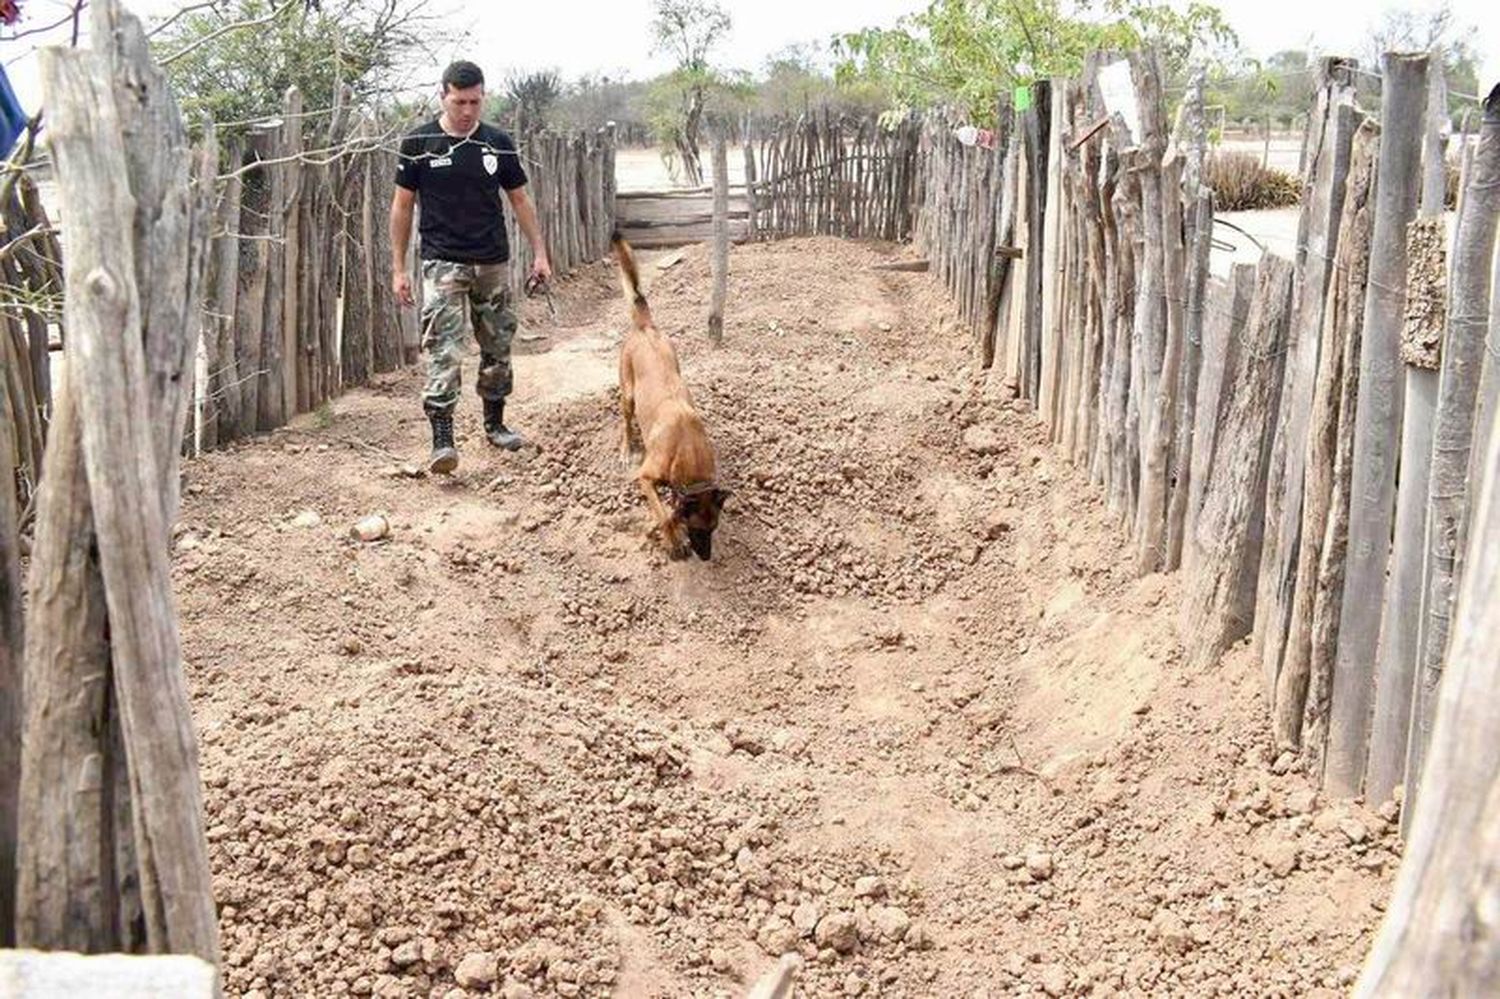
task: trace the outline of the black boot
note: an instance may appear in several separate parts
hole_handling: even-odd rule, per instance
[[[521,435],[507,428],[504,422],[504,400],[494,400],[484,399],[483,403],[484,413],[484,425],[487,438],[492,445],[512,451],[519,450],[524,443]]]
[[[428,413],[432,429],[433,442],[429,470],[434,473],[447,474],[455,470],[458,464],[458,453],[454,443],[452,413]]]

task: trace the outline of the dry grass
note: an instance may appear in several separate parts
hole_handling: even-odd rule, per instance
[[[1264,168],[1255,157],[1249,154],[1219,152],[1209,157],[1205,169],[1205,177],[1215,196],[1215,208],[1220,211],[1244,211],[1283,208],[1297,205],[1301,199],[1302,183],[1296,176],[1274,168]]]

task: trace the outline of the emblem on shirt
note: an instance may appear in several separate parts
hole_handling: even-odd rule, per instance
[[[488,174],[494,175],[498,168],[498,156],[493,153],[485,153],[483,156],[483,164]]]

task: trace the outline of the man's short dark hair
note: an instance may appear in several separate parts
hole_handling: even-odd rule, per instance
[[[444,71],[442,77],[442,93],[446,94],[451,89],[466,89],[484,84],[484,78],[482,70],[473,62],[461,60],[451,63]]]

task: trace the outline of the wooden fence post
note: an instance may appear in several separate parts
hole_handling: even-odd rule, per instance
[[[0,377],[0,691],[5,691],[0,697],[0,948],[15,947],[17,846],[23,717],[23,597],[20,580],[19,515],[13,470],[19,466],[14,437],[19,429],[6,379]],[[9,331],[0,327],[0,336],[9,336]]]
[[[187,402],[184,377],[198,328],[216,152],[211,134],[200,152],[189,151],[179,113],[138,20],[121,12],[117,0],[100,0],[91,7],[93,51],[43,49],[41,69],[49,116],[49,135],[70,234],[66,265],[69,377],[76,377],[77,414],[109,621],[109,656],[125,754],[142,917],[151,951],[193,953],[217,964],[218,944],[193,727],[177,632],[167,547],[169,527],[176,514],[178,461]],[[55,817],[30,831],[53,845],[68,834]],[[45,556],[58,561],[83,554],[61,549]],[[98,783],[88,779],[81,788],[86,803]],[[106,766],[90,772],[108,782]]]
[[[1466,482],[1474,433],[1474,415],[1492,295],[1491,278],[1500,208],[1500,89],[1498,85],[1486,99],[1478,149],[1474,155],[1454,247],[1452,276],[1437,407],[1427,525],[1427,559],[1418,672],[1405,777],[1409,802],[1420,797],[1423,769],[1448,648],[1453,601],[1464,574],[1469,512],[1469,489],[1478,487]]]
[[[1256,266],[1248,263],[1233,264],[1228,279],[1210,286],[1207,295],[1198,396],[1195,403],[1193,451],[1191,456],[1188,505],[1184,527],[1183,566],[1190,576],[1196,568],[1197,548],[1193,541],[1216,458],[1218,445],[1224,434],[1228,408],[1233,398],[1240,351],[1255,289]]]
[[[1296,266],[1298,274],[1289,354],[1268,484],[1265,546],[1258,586],[1254,649],[1262,658],[1267,704],[1273,701],[1287,633],[1300,544],[1307,436],[1317,379],[1323,318],[1348,174],[1352,140],[1358,117],[1354,104],[1352,68],[1348,60],[1328,58],[1320,61],[1320,89],[1305,132],[1307,182],[1304,187]]]
[[[1166,268],[1163,199],[1181,197],[1176,190],[1166,190],[1161,165],[1166,142],[1159,59],[1154,51],[1136,53],[1130,60],[1142,129],[1135,167],[1140,181],[1143,242],[1138,263],[1140,276],[1136,302],[1134,339],[1139,344],[1131,392],[1139,431],[1140,483],[1133,533],[1136,545],[1136,571],[1144,575],[1160,568],[1165,550],[1165,527],[1167,492],[1166,457],[1170,448],[1170,401],[1158,420],[1158,402],[1162,397],[1163,371],[1167,356]]]
[[[1406,806],[1414,815],[1388,913],[1354,992],[1356,999],[1401,996],[1490,994],[1500,976],[1500,935],[1494,931],[1494,900],[1500,893],[1500,769],[1493,764],[1500,739],[1500,598],[1500,434],[1489,428],[1490,451],[1485,457],[1464,575],[1459,588],[1447,674],[1440,689],[1421,796]]]
[[[1332,795],[1351,796],[1359,793],[1364,773],[1372,711],[1374,663],[1394,510],[1397,450],[1402,412],[1402,385],[1397,376],[1400,330],[1404,314],[1406,270],[1406,226],[1416,212],[1420,181],[1420,157],[1428,56],[1389,53],[1384,60],[1381,144],[1359,381],[1345,594],[1342,602],[1323,785]]]
[[[1058,429],[1055,410],[1061,389],[1060,343],[1062,332],[1059,304],[1062,293],[1062,274],[1063,192],[1062,188],[1063,164],[1061,137],[1064,129],[1066,80],[1053,79],[1048,94],[1050,110],[1045,174],[1038,173],[1038,178],[1045,178],[1041,193],[1044,199],[1041,209],[1042,225],[1040,272],[1039,382],[1037,399],[1038,410],[1053,440],[1057,439]]]
[[[1446,236],[1440,200],[1435,207],[1424,203],[1421,216],[1408,226],[1406,317],[1400,354],[1405,367],[1403,412],[1397,503],[1390,565],[1377,650],[1374,703],[1365,788],[1372,802],[1386,802],[1404,775],[1421,625],[1426,526],[1440,360],[1446,308]]]
[[[1211,255],[1213,215],[1212,193],[1200,183],[1208,139],[1203,98],[1206,72],[1200,65],[1193,72],[1185,105],[1185,130],[1191,145],[1184,169],[1188,215],[1181,371],[1171,463],[1172,480],[1167,513],[1167,550],[1164,568],[1170,572],[1181,567],[1188,502],[1191,490],[1191,461],[1195,432],[1196,401],[1201,372],[1205,293]]]
[[[1273,728],[1277,746],[1287,751],[1316,741],[1316,758],[1321,759],[1321,741],[1303,738],[1309,714],[1320,720],[1313,727],[1325,733],[1333,642],[1342,590],[1348,511],[1348,473],[1353,436],[1352,408],[1364,311],[1365,278],[1373,219],[1374,167],[1379,136],[1374,123],[1364,119],[1353,139],[1342,214],[1325,307],[1316,381],[1307,442],[1300,546],[1285,647],[1272,699]]]
[[[237,172],[242,164],[243,146],[240,140],[228,143],[225,161],[234,175],[224,184],[219,200],[208,291],[211,298],[205,312],[204,335],[210,339],[208,397],[215,426],[205,428],[205,446],[213,446],[237,437],[242,420],[243,396],[235,331],[238,303],[242,233],[243,182]]]
[[[1371,802],[1385,802],[1404,778],[1421,621],[1426,518],[1446,295],[1446,227],[1443,221],[1446,181],[1444,137],[1448,122],[1448,99],[1442,61],[1432,62],[1424,133],[1421,217],[1408,228],[1408,295],[1401,356],[1405,366],[1404,405],[1396,517],[1390,570],[1377,649],[1376,686],[1365,790]]]
[[[708,337],[713,344],[721,344],[723,339],[724,309],[726,305],[729,249],[727,152],[723,127],[715,127],[712,136],[713,211],[711,261],[712,271],[712,285],[710,309],[708,319]]]
[[[1188,664],[1194,670],[1212,668],[1229,646],[1249,633],[1252,623],[1254,586],[1262,551],[1258,527],[1262,524],[1272,416],[1279,405],[1291,306],[1293,264],[1269,253],[1262,257],[1257,273],[1255,293],[1237,366],[1233,394],[1221,427],[1214,468],[1195,534],[1188,542],[1199,548],[1188,583],[1181,622]]]

